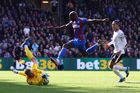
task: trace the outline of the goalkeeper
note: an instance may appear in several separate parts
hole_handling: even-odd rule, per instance
[[[49,75],[46,74],[42,71],[38,69],[38,61],[37,60],[29,49],[27,45],[24,45],[24,49],[27,57],[33,62],[33,64],[32,68],[28,69],[25,69],[24,72],[21,72],[17,70],[12,66],[11,69],[14,73],[25,76],[26,78],[27,83],[30,85],[47,85],[49,82],[49,77],[48,79]]]

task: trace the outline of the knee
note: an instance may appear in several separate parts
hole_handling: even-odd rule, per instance
[[[109,65],[110,69],[113,69],[113,65],[111,64]]]
[[[109,65],[110,69],[113,69],[114,63],[115,62],[111,62]]]

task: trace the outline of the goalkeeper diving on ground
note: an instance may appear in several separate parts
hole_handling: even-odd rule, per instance
[[[49,75],[42,71],[43,70],[38,69],[38,62],[36,58],[33,54],[29,49],[27,45],[25,44],[23,47],[24,51],[26,55],[33,63],[32,68],[28,69],[25,69],[24,72],[16,70],[14,66],[11,66],[10,69],[16,74],[18,74],[26,77],[26,80],[29,85],[48,85],[49,81]],[[19,49],[19,47],[15,50],[20,50],[21,46]],[[19,58],[21,58],[19,54],[18,57]],[[16,56],[15,58],[17,58]]]

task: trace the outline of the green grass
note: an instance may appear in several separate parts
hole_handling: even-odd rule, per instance
[[[16,75],[9,71],[0,71],[0,93],[140,93],[140,73],[139,71],[135,72],[131,72],[129,77],[127,78],[126,82],[122,83],[118,83],[119,78],[112,73],[114,72],[104,71],[99,72],[97,71],[51,71],[47,72],[50,74],[50,84],[47,86],[38,86],[28,85],[25,81],[27,80],[22,76]]]

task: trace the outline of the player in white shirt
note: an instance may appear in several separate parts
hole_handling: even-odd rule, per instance
[[[119,20],[114,20],[112,23],[112,30],[114,31],[113,34],[112,41],[106,44],[105,45],[106,48],[110,47],[112,44],[114,47],[113,56],[112,54],[110,65],[109,65],[110,67],[117,76],[119,76],[120,80],[118,81],[121,82],[125,81],[125,77],[119,72],[120,70],[125,71],[126,75],[127,78],[129,74],[129,67],[126,67],[118,65],[119,61],[121,60],[125,53],[126,44],[127,44],[126,38],[123,32],[120,28],[119,24]]]

